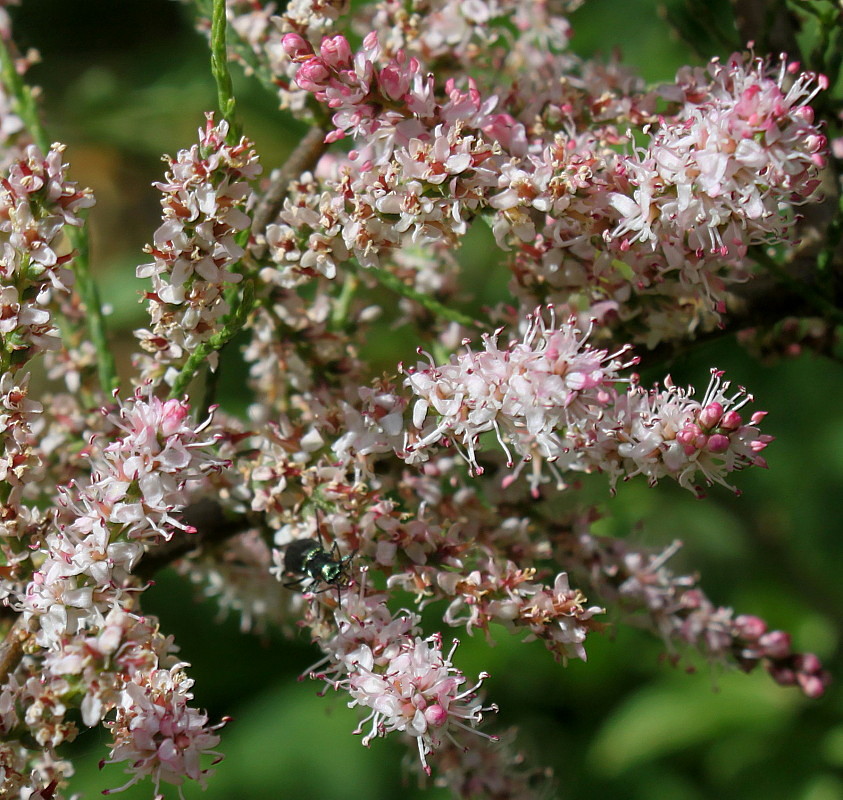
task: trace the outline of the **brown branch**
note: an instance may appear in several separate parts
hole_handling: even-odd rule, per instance
[[[185,509],[182,514],[182,522],[194,528],[195,532],[178,531],[171,539],[151,549],[144,554],[133,574],[143,583],[148,583],[153,575],[187,554],[221,542],[255,527],[262,527],[260,515],[247,515],[231,519],[225,516],[222,506],[212,498],[203,498]],[[26,624],[23,616],[19,615],[0,644],[0,686],[4,685],[8,677],[17,667],[24,655],[24,645],[33,632]]]
[[[12,672],[23,657],[23,646],[31,634],[23,616],[19,616],[7,633],[5,638],[0,645],[0,685],[4,684],[8,675]]]
[[[210,498],[203,498],[184,509],[181,516],[183,522],[195,529],[195,532],[177,531],[170,540],[164,542],[145,553],[133,574],[145,582],[149,580],[158,572],[189,553],[217,544],[255,527],[262,527],[262,522],[259,515],[250,514],[231,519],[226,516],[223,508],[217,501]]]
[[[301,140],[283,167],[272,172],[269,185],[255,209],[253,216],[252,232],[256,235],[262,235],[271,221],[280,210],[287,195],[289,184],[304,172],[312,168],[327,149],[325,140],[326,130],[318,126],[311,129]],[[256,255],[261,256],[266,246],[264,241],[255,248]]]

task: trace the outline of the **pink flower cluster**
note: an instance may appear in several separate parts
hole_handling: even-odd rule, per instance
[[[592,535],[579,527],[558,537],[564,559],[604,597],[617,603],[627,614],[646,617],[650,625],[672,651],[679,647],[693,646],[712,662],[732,663],[748,673],[761,664],[776,682],[784,686],[798,686],[807,697],[821,697],[832,678],[814,654],[794,652],[788,632],[769,629],[765,621],[755,615],[735,615],[732,609],[716,606],[697,585],[696,577],[675,575],[665,564],[681,545],[678,541],[659,555],[642,551],[625,541]]]
[[[366,593],[365,580],[357,592],[347,591],[342,599],[342,607],[337,612],[337,630],[321,644],[330,657],[328,668],[313,677],[322,677],[336,689],[342,688],[351,695],[350,707],[359,706],[370,711],[355,732],[361,733],[368,724],[368,731],[361,742],[367,746],[373,738],[397,731],[416,738],[420,761],[426,773],[431,773],[426,757],[438,748],[454,728],[473,728],[481,722],[482,712],[496,709],[483,706],[475,694],[487,675],[482,673],[476,686],[465,687],[466,679],[451,663],[458,641],[446,657],[441,648],[441,636],[435,635],[424,639],[419,636],[420,617],[407,611],[394,616],[386,608],[384,594]]]
[[[146,777],[151,777],[157,794],[161,781],[180,787],[186,779],[197,781],[202,787],[213,770],[201,767],[200,756],[209,755],[220,761],[222,756],[214,750],[220,738],[208,724],[207,715],[189,706],[193,681],[183,673],[184,664],[177,664],[169,669],[158,669],[138,674],[136,681],[128,681],[123,688],[115,720],[107,723],[114,738],[110,759],[104,763],[129,762],[125,770],[133,775],[130,781],[120,788],[109,790],[106,795],[120,791]]]
[[[679,389],[667,378],[664,390],[653,389],[648,392],[637,386],[619,398],[612,411],[613,441],[607,447],[608,457],[619,459],[606,467],[615,481],[620,475],[625,480],[640,474],[647,476],[649,484],[654,485],[663,477],[671,477],[684,487],[701,496],[700,477],[709,486],[716,483],[738,492],[725,478],[727,474],[752,465],[767,468],[761,453],[774,437],[761,433],[758,426],[766,415],[762,410],[754,412],[747,423],[737,411],[753,399],[742,387],[731,395],[727,395],[731,383],[722,380],[723,372],[713,368],[710,382],[702,401],[693,399],[693,389]]]
[[[564,471],[606,472],[614,483],[643,473],[652,485],[667,476],[699,495],[698,480],[735,489],[725,481],[725,475],[750,465],[767,466],[760,453],[773,438],[757,429],[766,412],[754,412],[747,425],[737,411],[753,398],[742,389],[727,396],[730,384],[722,380],[723,372],[713,369],[711,382],[701,402],[693,399],[693,389],[679,389],[667,378],[665,390],[645,390],[633,383],[624,393],[617,390],[623,383],[617,372],[637,361],[621,362],[625,348],[612,355],[590,347],[572,319],[557,326],[551,309],[551,324],[545,323],[540,308],[531,318],[523,341],[502,350],[497,347],[497,335],[484,337],[484,351],[478,354],[469,349],[442,366],[431,363],[410,371],[405,383],[418,398],[413,408],[413,426],[409,431],[402,456],[411,464],[429,458],[428,450],[438,444],[451,444],[460,451],[474,474],[483,474],[476,456],[482,434],[493,432],[506,457],[506,466],[514,466],[513,450],[521,459],[514,474],[504,481],[509,485],[527,463],[533,462],[532,488],[537,494],[542,464],[546,464],[560,487],[565,486]],[[434,422],[425,425],[428,415],[434,415]]]
[[[213,750],[219,740],[205,714],[189,707],[191,681],[184,675],[185,664],[175,661],[174,644],[159,632],[155,617],[140,618],[115,606],[110,610],[95,633],[63,638],[55,649],[47,651],[42,665],[29,656],[24,659],[20,683],[13,679],[0,694],[0,731],[9,737],[24,730],[50,754],[63,742],[72,741],[79,731],[70,711],[79,705],[82,722],[90,728],[101,723],[116,708],[116,718],[107,722],[115,739],[108,764],[129,760],[127,770],[133,777],[126,786],[150,776],[157,788],[161,781],[181,786],[186,777],[202,782],[211,771],[199,767],[200,755],[219,756]],[[4,797],[27,796],[28,776],[21,774],[24,761],[11,753],[2,763],[6,775],[0,774],[0,785]],[[57,760],[51,771],[72,774],[70,764]],[[35,772],[31,782],[36,785],[41,781]]]
[[[241,617],[242,628],[305,626],[325,655],[311,672],[360,710],[362,743],[391,734],[411,744],[421,770],[463,797],[530,797],[532,771],[517,769],[518,757],[485,746],[498,738],[476,730],[490,706],[455,663],[444,633],[422,629],[422,612],[447,627],[540,640],[557,661],[586,660],[586,643],[613,606],[662,636],[672,657],[684,646],[747,672],[762,664],[776,682],[818,698],[829,679],[815,655],[794,651],[788,634],[710,601],[693,578],[667,569],[674,546],[657,555],[593,533],[594,510],[564,515],[559,492],[577,488],[571,474],[603,473],[612,492],[620,480],[674,481],[699,497],[714,483],[734,491],[733,472],[765,465],[764,411],[746,412],[752,397],[714,368],[702,398],[668,378],[643,388],[632,347],[676,344],[725,320],[729,293],[779,255],[752,264],[754,246],[781,246],[800,235],[792,208],[813,199],[827,158],[823,124],[809,105],[829,81],[783,58],[778,64],[747,54],[680,71],[672,83],[651,90],[617,63],[586,62],[567,50],[569,0],[383,0],[355,7],[347,0],[292,0],[284,6],[261,0],[227,0],[231,51],[293,112],[318,126],[286,164],[259,185],[260,164],[250,140],[232,135],[237,121],[207,115],[197,143],[170,158],[160,190],[163,217],[136,277],[150,280],[147,327],[137,331],[133,396],[124,401],[92,379],[108,345],[82,324],[94,301],[80,262],[80,292],[73,293],[72,248],[64,226],[78,226],[92,196],[67,180],[62,147],[22,149],[24,113],[1,115],[0,250],[0,597],[11,623],[0,653],[0,796],[58,799],[72,768],[56,754],[83,727],[106,726],[113,736],[107,763],[125,764],[129,784],[204,784],[219,741],[217,727],[192,704],[192,683],[173,643],[143,611],[148,576],[168,562]],[[179,393],[201,359],[215,371],[220,347],[237,333],[249,371],[246,419],[216,409],[200,422]],[[35,397],[24,363],[44,350],[48,380],[63,379],[67,393]],[[482,265],[466,266],[459,247],[470,234],[488,245]],[[418,364],[394,365],[418,344]],[[0,92],[0,112],[22,100]],[[9,33],[0,0],[0,36]]]
[[[2,363],[7,370],[11,364],[19,365],[39,352],[60,348],[61,343],[49,309],[55,293],[67,293],[74,278],[68,267],[73,255],[63,230],[66,225],[78,227],[84,224],[78,212],[93,205],[95,200],[89,190],[81,190],[66,178],[67,165],[62,162],[64,147],[55,144],[45,156],[35,145],[29,145],[21,156],[13,161],[0,183],[0,332],[3,344]]]
[[[590,347],[572,319],[557,326],[554,312],[550,310],[550,324],[546,323],[539,308],[530,319],[523,341],[502,350],[498,346],[499,329],[494,336],[483,336],[484,352],[476,353],[468,348],[446,365],[436,366],[430,358],[430,365],[409,370],[405,383],[418,398],[413,408],[413,423],[419,434],[411,433],[406,448],[409,461],[418,461],[426,448],[445,438],[463,449],[466,460],[475,474],[484,472],[476,460],[476,448],[483,433],[494,431],[498,442],[506,454],[509,468],[515,463],[509,447],[521,458],[522,464],[536,459],[557,462],[562,459],[563,469],[575,468],[575,463],[569,456],[574,448],[572,439],[590,418],[598,418],[612,399],[612,391],[620,369],[636,362],[622,362],[623,350],[613,354]],[[429,413],[435,414],[435,425],[424,426]]]
[[[64,637],[102,626],[106,613],[117,603],[129,603],[135,589],[127,579],[144,551],[144,546],[171,538],[174,530],[185,528],[174,515],[187,504],[189,484],[200,485],[208,472],[220,469],[226,463],[208,451],[215,439],[201,437],[210,420],[197,426],[188,416],[189,406],[177,400],[162,401],[139,392],[110,417],[114,427],[113,440],[100,449],[95,441],[91,445],[91,482],[87,485],[72,484],[62,490],[56,528],[44,537],[45,560],[34,574],[25,594],[24,613],[38,622],[37,642],[47,650],[59,646]]]
[[[689,70],[678,75],[677,85],[664,90],[668,97],[679,95],[683,104],[679,112],[655,130],[646,149],[638,151],[618,164],[621,191],[612,192],[608,199],[621,218],[611,234],[625,251],[637,243],[664,260],[661,270],[678,270],[680,287],[701,284],[722,311],[722,289],[704,267],[711,261],[734,265],[732,279],[742,277],[748,245],[787,238],[782,206],[810,196],[818,185],[817,169],[825,165],[826,139],[814,125],[814,113],[808,104],[828,83],[825,77],[799,73],[799,64],[782,62],[776,76],[760,58],[750,62],[734,54],[725,65],[713,60],[707,70]]]
[[[147,293],[152,328],[135,332],[141,345],[151,355],[140,360],[142,381],[163,379],[171,385],[188,355],[219,331],[222,319],[231,309],[225,294],[226,288],[241,281],[243,276],[233,269],[245,253],[237,235],[249,228],[251,221],[245,210],[251,190],[250,183],[262,171],[250,141],[243,137],[235,146],[226,143],[230,125],[224,120],[215,125],[212,115],[208,114],[205,129],[199,131],[199,142],[168,161],[170,169],[164,182],[155,185],[163,192],[164,219],[148,251],[156,260],[138,267],[137,278],[152,278],[152,290]],[[216,367],[217,355],[215,351],[209,358],[210,366]]]

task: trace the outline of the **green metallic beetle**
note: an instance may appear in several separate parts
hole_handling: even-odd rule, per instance
[[[323,583],[324,587],[317,592],[326,591],[331,585],[337,588],[338,596],[341,587],[347,585],[350,579],[349,564],[355,555],[340,556],[338,545],[334,542],[330,551],[326,551],[320,532],[317,539],[297,539],[287,545],[284,556],[284,570],[286,574],[300,576],[283,585],[290,588],[300,585],[303,581],[309,581],[308,590]]]

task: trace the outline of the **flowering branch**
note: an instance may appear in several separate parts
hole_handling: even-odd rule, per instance
[[[200,368],[206,365],[211,356],[219,353],[223,348],[245,325],[249,315],[254,307],[255,296],[252,282],[247,280],[244,284],[241,294],[234,295],[234,301],[230,314],[223,320],[221,329],[205,342],[200,343],[187,359],[173,382],[169,395],[171,399],[182,396]]]
[[[221,117],[227,121],[229,128],[227,142],[234,145],[240,137],[240,129],[235,120],[235,110],[236,104],[231,77],[228,67],[228,54],[226,42],[227,29],[225,0],[213,0],[212,23],[210,39],[211,59],[211,70],[217,86],[218,102],[218,107]]]
[[[10,49],[13,45],[9,37],[3,36],[0,39],[0,68],[4,85],[11,96],[16,107],[16,111],[22,119],[26,128],[36,145],[45,153],[50,147],[50,140],[40,118],[32,89],[26,84],[18,70],[15,57]]]
[[[637,550],[624,541],[593,536],[586,532],[563,533],[558,539],[563,561],[579,572],[583,570],[598,594],[617,603],[626,614],[642,613],[648,617],[648,625],[664,639],[674,662],[680,659],[674,647],[689,645],[698,649],[711,663],[731,661],[747,673],[762,664],[776,682],[784,686],[798,686],[809,697],[821,697],[832,678],[814,654],[793,652],[790,635],[782,631],[770,631],[762,619],[749,615],[734,615],[731,609],[716,607],[698,586],[695,577],[673,575],[666,564],[682,545],[676,541],[661,554],[651,554]]]
[[[115,388],[117,383],[116,370],[113,354],[107,342],[106,327],[98,290],[89,271],[89,245],[86,228],[68,227],[66,232],[73,251],[73,263],[77,286],[86,310],[85,318],[90,339],[97,352],[97,367],[101,392],[106,394]],[[14,58],[10,49],[11,41],[4,37],[0,37],[0,67],[3,83],[13,99],[17,113],[21,116],[28,132],[42,153],[51,150],[48,136],[41,122],[32,90],[26,85],[18,71]]]
[[[843,321],[836,291],[842,208],[831,207],[839,192],[829,79],[789,59],[742,53],[679,70],[672,82],[650,88],[616,62],[596,63],[572,54],[563,3],[514,0],[412,4],[295,0],[282,8],[262,0],[199,0],[200,27],[209,37],[219,110],[206,116],[196,142],[169,158],[160,183],[161,219],[135,275],[146,282],[147,325],[137,330],[129,396],[117,392],[95,288],[89,278],[82,212],[94,199],[67,179],[62,144],[48,147],[29,92],[16,69],[5,10],[0,6],[7,113],[0,145],[0,594],[10,626],[0,652],[0,797],[59,797],[71,769],[57,750],[83,727],[104,726],[112,736],[106,763],[123,763],[129,784],[204,784],[219,756],[219,726],[192,705],[192,679],[157,620],[144,612],[145,590],[156,571],[169,564],[239,615],[243,629],[306,627],[323,656],[308,673],[345,697],[364,746],[388,735],[409,744],[420,772],[462,796],[530,796],[533,775],[479,726],[498,708],[482,696],[487,672],[465,672],[453,633],[503,630],[543,645],[557,662],[582,661],[613,610],[661,635],[672,661],[689,645],[713,662],[747,671],[762,665],[777,684],[820,697],[830,681],[817,656],[793,650],[788,634],[710,601],[693,576],[674,574],[666,564],[678,545],[656,554],[592,533],[593,508],[566,520],[557,499],[576,490],[579,473],[601,473],[610,496],[620,481],[675,482],[698,498],[723,486],[738,495],[742,470],[765,467],[772,438],[752,395],[713,367],[704,392],[666,376],[648,387],[634,370],[676,348],[764,320],[769,349],[821,343],[822,333],[794,334],[793,314],[820,316],[824,332]],[[263,79],[287,113],[316,125],[264,183],[255,146],[237,128],[229,57]],[[220,354],[236,337],[242,343],[247,411],[242,417],[215,404]],[[501,282],[467,276],[457,254],[473,225],[491,230],[489,265],[510,281],[489,307],[479,307]],[[28,363],[43,353],[48,379],[63,381],[62,390],[34,390]],[[408,352],[398,338],[382,347],[376,332],[400,327],[416,340]],[[204,366],[209,370],[203,405],[186,395]],[[838,36],[819,40],[823,63],[836,65]],[[88,386],[96,364],[103,393]]]

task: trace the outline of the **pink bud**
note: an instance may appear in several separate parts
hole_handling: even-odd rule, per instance
[[[717,454],[722,453],[729,449],[730,441],[726,435],[720,434],[714,434],[708,439],[707,448],[709,452]]]
[[[804,694],[811,699],[816,699],[820,697],[825,693],[826,683],[820,676],[810,675],[800,675],[797,676],[798,683]]]
[[[410,81],[410,75],[400,69],[397,64],[393,63],[383,68],[378,75],[378,80],[384,94],[389,98],[393,100],[398,100],[402,99],[409,89]]]
[[[814,118],[814,110],[809,106],[802,106],[792,111],[793,115],[801,119],[807,123],[812,125]]]
[[[734,411],[727,411],[721,416],[719,427],[728,431],[733,431],[738,429],[743,423],[741,415]]]
[[[327,82],[330,77],[331,71],[319,58],[313,57],[299,67],[295,80],[299,87],[306,91],[317,92],[324,89]]]
[[[297,63],[306,60],[314,54],[310,43],[297,33],[288,33],[282,37],[281,43],[284,50],[290,59]]]
[[[444,707],[438,704],[433,704],[424,710],[424,716],[429,725],[433,727],[441,727],[447,721],[448,715]]]
[[[323,39],[320,48],[320,54],[325,63],[337,71],[351,69],[352,65],[352,52],[349,44],[345,37],[340,35]]]
[[[170,399],[164,403],[161,424],[161,431],[164,436],[171,436],[180,430],[183,420],[187,417],[188,411],[188,407],[176,399]]]
[[[772,666],[768,669],[769,673],[776,683],[783,686],[791,686],[796,685],[797,681],[796,673],[791,668]]]
[[[752,641],[759,639],[767,630],[767,626],[765,621],[759,617],[752,615],[739,615],[734,621],[739,635],[743,638]]]
[[[822,664],[819,658],[814,653],[803,653],[794,656],[794,665],[797,670],[801,672],[816,674],[822,672]]]
[[[685,426],[677,435],[677,439],[690,442],[698,440],[700,437],[705,435],[702,429],[698,424],[690,423]]]
[[[681,600],[681,604],[684,609],[700,609],[703,605],[703,597],[701,592],[696,589],[691,589],[683,593]]]
[[[791,638],[789,634],[783,631],[772,631],[763,635],[759,640],[759,644],[764,650],[764,655],[769,658],[776,659],[786,658],[791,652]]]
[[[699,415],[699,420],[702,427],[709,429],[717,425],[723,415],[724,410],[722,405],[718,402],[711,402],[702,409]]]

